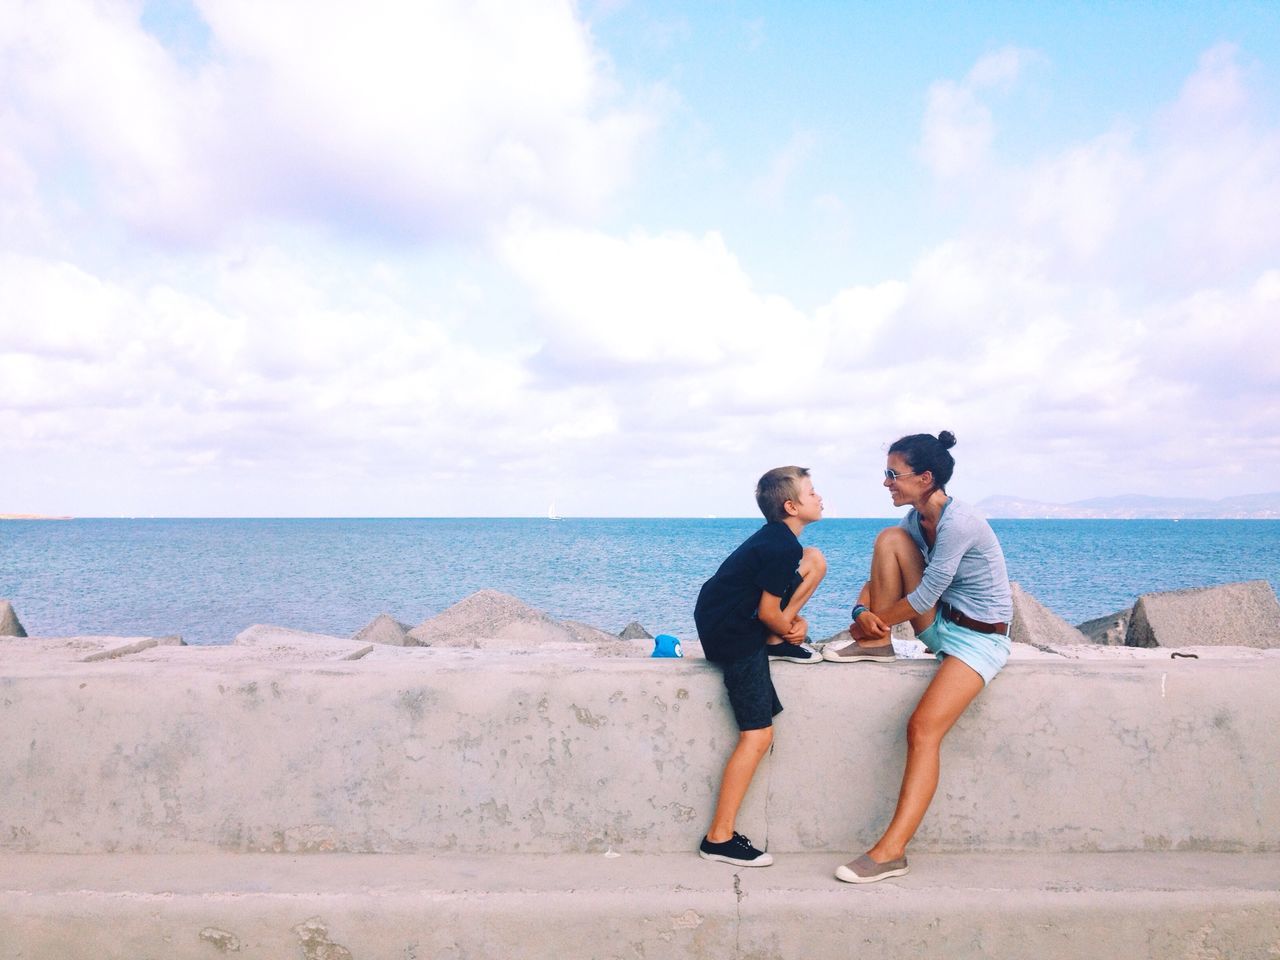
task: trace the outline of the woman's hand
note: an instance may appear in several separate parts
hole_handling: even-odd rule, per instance
[[[872,611],[863,609],[850,626],[849,631],[854,640],[887,640],[891,633],[891,628]]]

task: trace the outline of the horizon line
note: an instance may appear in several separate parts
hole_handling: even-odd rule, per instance
[[[474,520],[519,520],[538,521],[550,524],[569,521],[626,520],[692,520],[721,521],[764,520],[762,516],[696,515],[600,515],[562,516],[552,519],[536,514],[504,515],[215,515],[86,515],[80,516],[60,515],[0,514],[0,522],[64,522],[82,520],[140,521],[203,520],[315,520],[319,521],[368,520],[386,521],[407,520],[439,521]],[[1244,521],[1275,521],[1280,517],[1144,516],[1099,517],[1095,516],[1055,516],[1023,517],[988,516],[991,521],[1121,521],[1166,520],[1181,522],[1235,520]],[[900,515],[824,516],[823,521],[898,520]]]

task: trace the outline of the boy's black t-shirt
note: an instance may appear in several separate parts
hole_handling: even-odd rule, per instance
[[[799,540],[787,525],[774,520],[759,529],[730,554],[715,573],[701,588],[693,614],[706,659],[724,661],[736,659],[753,652],[763,644],[768,628],[756,617],[762,590],[782,598],[792,587],[804,552]]]

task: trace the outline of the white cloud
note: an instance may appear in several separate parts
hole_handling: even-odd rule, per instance
[[[1117,228],[1124,219],[1135,215],[1134,204],[1139,188],[1147,173],[1127,137],[1108,133],[1092,142],[1070,148],[1061,155],[1038,161],[1030,171],[1021,200],[1020,216],[1028,225],[1049,224],[1058,235],[1058,240],[1070,256],[1086,262],[1111,245]]]
[[[725,230],[591,224],[574,219],[614,191],[645,118],[624,106],[584,29],[563,4],[500,16],[496,7],[443,5],[399,19],[381,5],[350,26],[325,6],[255,8],[236,2],[203,7],[211,37],[206,59],[184,63],[139,28],[131,7],[34,5],[0,22],[0,186],[0,428],[5,454],[71,495],[84,460],[119,502],[153,475],[191,486],[186,512],[226,512],[233,497],[279,511],[518,512],[572,487],[573,512],[724,512],[724,498],[774,462],[802,462],[827,472],[822,488],[837,514],[883,510],[873,470],[884,443],[905,432],[953,428],[961,438],[960,495],[1006,492],[1062,500],[1125,489],[1214,495],[1263,489],[1279,467],[1280,273],[1273,225],[1280,220],[1280,130],[1257,104],[1232,48],[1213,48],[1165,109],[1023,161],[1002,156],[990,102],[1021,79],[1033,55],[1009,48],[981,60],[962,78],[934,85],[924,119],[924,154],[939,176],[963,176],[978,199],[895,275],[836,291],[815,309],[759,284]],[[832,217],[861,213],[804,180],[818,129],[797,136],[774,157],[762,196],[801,191]],[[367,233],[427,235],[487,231],[494,246],[364,246]],[[121,229],[112,212],[128,226],[218,242],[166,253]],[[1208,448],[1239,475],[1220,477],[1196,463]],[[95,90],[74,69],[80,56],[97,71]]]
[[[1088,212],[1047,233],[1030,224],[996,233],[981,223],[968,240],[951,240],[921,258],[900,309],[884,326],[909,337],[913,360],[900,366],[901,403],[919,413],[931,413],[922,393],[943,403],[960,435],[1001,441],[979,465],[980,489],[1066,500],[1121,491],[1217,496],[1268,489],[1280,461],[1275,425],[1280,417],[1280,328],[1271,299],[1275,268],[1251,274],[1243,251],[1218,248],[1209,233],[1198,249],[1182,249],[1179,238],[1160,234],[1183,211],[1164,207],[1158,177],[1143,176],[1152,159],[1126,143],[1119,164],[1102,163],[1104,172],[1122,171],[1127,187],[1113,194],[1119,209],[1110,217]],[[1023,212],[1045,187],[1043,171],[1072,169],[1099,156],[1091,146],[1043,160],[1038,174],[1025,179],[1028,192],[1009,201]],[[1091,194],[1087,176],[1076,182],[1082,202],[1105,206],[1107,176],[1100,176]],[[1205,456],[1237,465],[1219,476],[1203,466]],[[1216,206],[1197,201],[1196,217],[1212,218]],[[1066,217],[1071,198],[1063,197],[1059,208]]]
[[[199,212],[209,201],[207,175],[199,160],[207,145],[207,123],[218,110],[216,91],[191,79],[170,59],[160,44],[137,27],[132,6],[73,2],[52,4],[20,2],[0,34],[0,63],[4,63],[0,113],[5,139],[22,151],[33,166],[44,171],[44,184],[83,205],[93,202],[88,193],[100,188],[107,209],[143,223],[162,210],[175,222]]]
[[[1270,269],[1261,275],[1252,288],[1253,299],[1260,307],[1269,308],[1280,303],[1280,269]]]
[[[0,262],[0,284],[12,297],[0,323],[0,417],[19,439],[9,441],[11,453],[28,456],[59,449],[124,448],[164,471],[206,461],[274,470],[309,469],[340,455],[347,464],[448,462],[468,455],[478,437],[517,454],[533,449],[538,434],[557,429],[580,437],[600,427],[581,410],[582,392],[548,396],[530,388],[518,354],[500,346],[483,352],[454,340],[437,323],[394,309],[369,310],[378,282],[353,272],[341,278],[345,294],[335,297],[336,278],[313,274],[279,254],[269,253],[202,278],[203,294],[159,283],[135,290],[71,267],[9,256]]]
[[[585,378],[617,376],[623,369],[651,376],[653,367],[701,370],[725,363],[771,356],[783,339],[801,336],[813,323],[783,298],[758,294],[740,264],[716,232],[697,237],[678,232],[617,238],[597,231],[525,225],[512,228],[502,246],[512,270],[526,282],[536,302],[545,340],[543,362]]]
[[[38,178],[30,164],[14,150],[0,141],[0,244],[7,238],[25,237],[28,243],[38,242],[47,244],[50,232],[38,194]],[[0,119],[0,129],[4,125]]]
[[[995,133],[995,124],[991,110],[981,96],[988,90],[1009,88],[1036,56],[1028,51],[1010,47],[999,50],[980,59],[962,81],[940,80],[930,86],[921,135],[921,156],[936,176],[948,179],[978,172],[987,158]]]
[[[1159,287],[1183,293],[1200,286],[1228,280],[1233,283],[1275,264],[1275,224],[1280,222],[1280,130],[1252,116],[1252,104],[1230,46],[1217,46],[1206,53],[1174,102],[1158,113],[1148,126],[1109,130],[1085,142],[1034,160],[1025,171],[1003,169],[1001,175],[1016,199],[1016,230],[1026,230],[1051,256],[1061,257],[1077,282],[1089,277],[1119,284],[1138,276]]]
[[[1233,113],[1246,104],[1248,96],[1237,60],[1238,49],[1234,44],[1220,43],[1201,54],[1197,69],[1184,84],[1176,107],[1176,111],[1196,113],[1210,120],[1215,117]]]
[[[1280,222],[1280,131],[1272,116],[1255,117],[1249,90],[1244,86],[1234,47],[1220,44],[1206,52],[1178,98],[1153,124],[1157,136],[1144,215],[1159,225],[1163,251],[1199,282],[1241,267],[1250,272],[1274,266],[1277,246],[1275,225]]]
[[[827,304],[819,308],[816,313],[819,323],[830,331],[831,345],[829,356],[841,366],[853,366],[877,354],[881,347],[892,335],[892,323],[903,307],[910,289],[908,284],[898,281],[887,281],[872,287],[858,287],[842,290]]]
[[[1016,81],[1029,64],[1039,58],[1033,52],[1015,47],[1006,47],[981,57],[971,69],[966,78],[966,85],[972,89],[978,90],[1007,87]]]
[[[138,229],[199,240],[242,219],[281,216],[428,238],[482,229],[517,204],[529,204],[569,217],[591,212],[628,176],[632,149],[652,121],[642,110],[616,106],[608,69],[569,4],[560,2],[405,5],[384,0],[367,4],[210,2],[199,7],[211,33],[209,60],[185,64],[140,26],[136,7],[71,0],[55,4],[27,2],[0,26],[0,134],[44,173],[45,186],[91,204],[97,200]]]
[[[985,157],[993,137],[994,125],[990,111],[970,88],[947,80],[936,82],[930,89],[922,134],[922,155],[936,176],[950,178],[975,170]]]

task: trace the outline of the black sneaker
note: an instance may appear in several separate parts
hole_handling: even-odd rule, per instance
[[[771,662],[781,661],[796,663],[818,663],[823,661],[822,653],[806,641],[798,644],[785,642],[777,644],[766,644],[766,650]]]
[[[701,843],[699,853],[703,859],[718,861],[745,867],[763,867],[773,864],[772,854],[759,850],[752,845],[748,838],[734,831],[733,837],[729,841],[714,843],[705,837]]]

